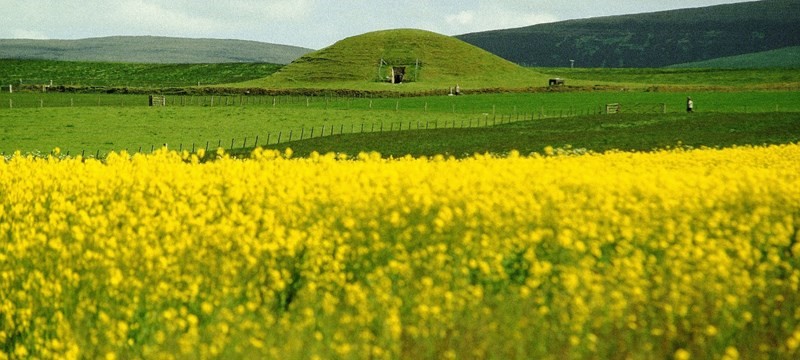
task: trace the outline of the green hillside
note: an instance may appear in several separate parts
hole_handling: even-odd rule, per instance
[[[107,62],[158,63],[222,63],[241,62],[286,64],[312,50],[304,48],[251,41],[235,40],[198,39],[142,36],[115,36],[75,40],[42,40],[0,39],[0,59],[31,59],[73,61]]]
[[[344,39],[327,48],[305,55],[266,79],[246,83],[242,86],[291,87],[324,87],[350,85],[356,88],[388,88],[401,90],[459,86],[477,88],[484,88],[496,86],[528,86],[545,84],[545,76],[530,69],[526,69],[457,39],[423,30],[402,29],[372,32]],[[401,85],[388,83],[393,68],[404,68],[405,72]]]
[[[461,35],[458,38],[514,62],[529,66],[552,67],[568,67],[573,59],[575,67],[660,67],[765,51],[800,45],[800,3],[796,0],[763,0],[751,2],[632,15],[604,17],[543,24],[520,28],[484,32]]]
[[[769,68],[800,68],[800,46],[794,46],[780,49],[741,55],[720,58],[696,62],[673,65],[669,67],[678,68],[708,68],[731,69],[746,69]]]

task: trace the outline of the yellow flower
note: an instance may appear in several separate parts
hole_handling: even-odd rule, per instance
[[[687,350],[683,349],[679,349],[675,352],[674,356],[674,360],[689,360],[691,357],[691,355]]]

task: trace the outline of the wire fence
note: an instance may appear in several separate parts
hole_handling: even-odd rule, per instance
[[[283,145],[290,145],[294,142],[335,136],[357,134],[394,132],[420,130],[483,128],[543,118],[544,114],[528,113],[530,114],[511,114],[465,118],[461,120],[430,120],[379,122],[375,122],[355,124],[354,123],[333,125],[326,124],[279,131],[268,132],[264,135],[234,137],[229,140],[219,138],[214,141],[196,142],[172,144],[164,143],[113,150],[118,153],[124,151],[130,154],[149,154],[165,148],[182,152],[197,153],[201,148],[207,153],[221,148],[228,152],[241,152],[259,147],[271,147]],[[84,149],[74,152],[70,149],[64,149],[59,153],[63,156],[80,156],[84,158],[104,159],[112,150],[88,150]],[[34,153],[30,155],[46,156],[49,154]],[[1,156],[8,158],[10,154],[2,153]],[[562,114],[562,116],[576,116],[576,114]]]

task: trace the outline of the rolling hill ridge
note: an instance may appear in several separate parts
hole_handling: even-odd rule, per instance
[[[46,40],[0,39],[0,59],[26,59],[72,61],[144,63],[263,63],[286,64],[313,50],[307,48],[250,41],[238,40],[200,39],[146,36],[113,36],[75,40]]]
[[[456,37],[516,63],[528,66],[553,67],[569,67],[573,59],[575,67],[660,67],[772,50],[800,45],[800,2],[796,0],[764,0],[760,1],[631,15],[615,16],[565,21],[519,28],[473,33]]]

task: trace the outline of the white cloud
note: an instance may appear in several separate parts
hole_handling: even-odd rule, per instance
[[[175,6],[168,7],[152,1],[138,0],[127,0],[118,2],[110,10],[109,18],[112,22],[106,26],[133,29],[137,33],[147,32],[172,35],[179,34],[197,34],[209,30],[215,30],[220,26],[217,22],[207,17],[196,15],[192,15]]]
[[[49,39],[48,35],[42,32],[24,29],[15,29],[11,31],[11,38],[22,39],[31,39],[42,40]]]
[[[310,0],[272,0],[268,1],[250,0],[234,0],[225,6],[229,6],[229,14],[240,17],[263,20],[272,20],[289,21],[301,19],[307,17],[313,8],[313,2]]]
[[[473,23],[475,19],[475,15],[473,11],[462,11],[457,14],[447,15],[445,18],[446,22],[451,25],[469,25]]]
[[[558,21],[559,18],[551,14],[543,12],[523,11],[518,11],[521,9],[503,8],[500,6],[481,6],[475,10],[463,10],[457,13],[444,16],[445,23],[449,26],[445,33],[456,35],[470,32],[521,27],[550,22]]]

